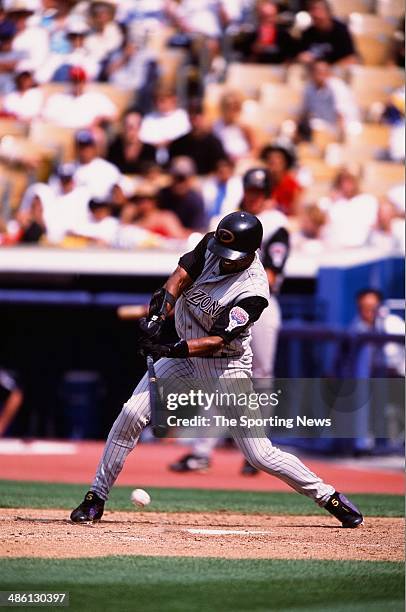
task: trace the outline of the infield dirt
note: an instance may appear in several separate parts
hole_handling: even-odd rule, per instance
[[[106,512],[101,522],[93,525],[74,525],[69,519],[69,512],[65,510],[27,509],[0,509],[0,557],[13,557],[74,558],[115,555],[183,556],[196,557],[355,560],[386,561],[403,561],[404,539],[403,518],[367,518],[364,526],[355,530],[343,529],[331,516],[288,516],[218,513],[166,513],[134,511],[130,512]]]

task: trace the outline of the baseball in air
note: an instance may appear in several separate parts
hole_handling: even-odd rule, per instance
[[[131,500],[133,504],[142,507],[146,506],[150,503],[151,499],[149,494],[144,490],[140,489],[136,489],[132,491],[131,496]]]

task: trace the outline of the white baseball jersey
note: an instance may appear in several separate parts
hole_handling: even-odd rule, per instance
[[[214,357],[218,356],[243,357],[252,356],[250,345],[251,334],[248,313],[241,307],[233,306],[245,298],[254,297],[263,297],[268,303],[269,295],[268,279],[257,254],[249,269],[233,274],[221,274],[219,267],[220,258],[206,249],[204,256],[204,262],[202,272],[176,302],[175,315],[176,329],[180,338],[185,340],[203,337],[209,335],[220,315],[228,308],[228,324],[224,331],[241,328],[241,333],[224,346]],[[189,272],[185,259],[181,258],[180,265]]]

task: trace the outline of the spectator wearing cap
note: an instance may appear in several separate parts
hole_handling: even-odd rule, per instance
[[[3,112],[16,118],[21,121],[29,121],[40,116],[43,104],[43,92],[38,88],[31,72],[27,71],[23,71],[15,75],[15,82],[16,90],[6,95],[3,100]]]
[[[330,65],[325,60],[317,60],[310,67],[310,78],[305,88],[299,122],[299,134],[306,139],[311,139],[313,129],[324,130],[334,133],[338,139],[343,138],[346,132],[355,131],[360,124],[360,118],[359,109],[349,86],[341,79],[332,75]]]
[[[77,166],[73,177],[76,185],[86,187],[92,198],[102,200],[108,199],[114,186],[120,184],[121,174],[117,167],[108,161],[98,156],[96,141],[92,132],[88,130],[80,130],[76,135],[75,139],[77,158]]]
[[[91,31],[85,41],[85,46],[94,61],[100,64],[105,63],[110,57],[112,53],[118,50],[122,46],[124,39],[123,34],[118,24],[114,21],[116,10],[116,2],[106,0],[104,1],[95,1],[90,3],[88,15]]]
[[[351,35],[347,27],[344,23],[333,17],[331,9],[326,0],[310,0],[308,10],[312,19],[312,25],[302,33],[299,43],[299,52],[296,59],[300,62],[307,64],[314,62],[316,60],[323,60],[331,64],[350,64],[357,61],[355,46]]]
[[[114,207],[108,198],[104,199],[90,199],[88,206],[88,221],[79,223],[73,227],[69,233],[72,236],[85,239],[91,244],[96,244],[100,246],[113,246],[116,242],[119,229],[119,223],[118,219],[114,218],[112,214]]]
[[[203,200],[201,194],[193,188],[193,179],[196,172],[194,164],[190,158],[184,157],[179,157],[172,160],[169,171],[171,178],[169,186],[162,188],[158,195],[158,201],[160,208],[171,211],[176,214],[183,226],[188,229],[198,231],[206,229],[207,223]]]
[[[171,159],[181,156],[188,156],[194,161],[198,175],[206,175],[215,171],[218,161],[225,158],[226,156],[222,143],[208,127],[204,115],[202,102],[199,100],[193,100],[189,103],[188,110],[188,115],[191,129],[188,133],[173,141],[169,147],[169,155]]]
[[[277,144],[265,146],[261,153],[261,158],[264,162],[270,174],[271,180],[271,199],[279,209],[287,215],[296,215],[298,211],[299,202],[302,190],[300,185],[292,171],[295,165],[296,159],[294,152],[287,148]]]
[[[154,146],[141,142],[139,135],[140,128],[142,120],[142,115],[137,109],[133,109],[126,112],[123,118],[120,132],[109,146],[107,156],[108,161],[115,165],[123,174],[138,174],[142,173],[147,164],[155,162],[156,151]]]
[[[255,150],[255,142],[253,130],[241,120],[242,103],[243,101],[239,92],[235,91],[231,91],[224,94],[221,99],[220,104],[220,110],[221,118],[214,123],[213,130],[214,134],[218,137],[222,144],[226,154],[235,161],[254,154]]]
[[[177,215],[172,210],[163,210],[158,207],[158,195],[154,186],[147,183],[143,183],[138,187],[134,196],[130,199],[130,203],[124,207],[121,219],[125,222],[135,223],[138,227],[166,238],[179,239],[187,238],[191,232],[183,226]]]
[[[365,246],[369,236],[377,221],[378,205],[377,198],[371,194],[363,193],[360,188],[358,177],[347,169],[342,169],[337,175],[334,180],[330,197],[321,199],[320,204],[327,212],[327,223],[324,233],[324,238],[327,245],[334,248],[353,248]]]
[[[87,78],[86,72],[80,66],[70,68],[69,72],[70,84],[70,91],[60,93],[56,93],[50,96],[46,103],[43,113],[43,117],[47,120],[60,126],[77,129],[97,126],[107,121],[113,121],[117,115],[117,109],[111,100],[104,94],[100,92],[85,90]]]
[[[16,31],[12,43],[12,50],[18,52],[23,53],[25,57],[17,64],[17,70],[30,70],[35,71],[40,68],[45,61],[49,52],[49,37],[44,28],[29,24],[29,19],[34,13],[33,3],[28,0],[11,0],[8,4],[6,11],[7,18],[13,22]]]
[[[43,83],[51,81],[58,82],[66,82],[69,78],[69,72],[71,68],[78,67],[84,70],[89,80],[94,81],[100,72],[100,64],[92,58],[84,43],[87,35],[89,31],[89,27],[81,16],[74,15],[70,15],[66,22],[66,38],[68,43],[66,51],[62,52],[51,52],[43,66],[36,73],[37,82]]]

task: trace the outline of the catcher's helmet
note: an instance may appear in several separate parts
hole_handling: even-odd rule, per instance
[[[264,195],[268,196],[270,192],[271,184],[271,180],[269,172],[264,168],[252,168],[245,173],[243,177],[243,184],[244,190],[249,189],[255,189],[263,191]]]
[[[234,212],[224,217],[220,222],[213,237],[208,241],[208,249],[218,256],[232,261],[236,261],[245,257],[253,253],[260,247],[263,235],[263,230],[262,225],[258,218],[250,213],[241,211],[242,212]]]

